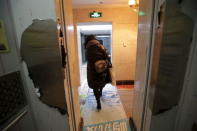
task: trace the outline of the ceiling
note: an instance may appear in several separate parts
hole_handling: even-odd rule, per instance
[[[76,6],[88,6],[95,5],[93,6],[98,5],[128,5],[128,0],[73,0],[73,4],[74,8]]]

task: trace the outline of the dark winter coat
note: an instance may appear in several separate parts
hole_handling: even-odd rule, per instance
[[[98,88],[103,88],[107,83],[111,83],[111,75],[108,67],[104,72],[100,73],[97,73],[94,65],[96,61],[101,60],[108,60],[108,56],[105,48],[98,42],[100,41],[95,40],[90,40],[86,46],[86,50],[87,64],[87,75],[88,83],[89,87],[93,89]]]

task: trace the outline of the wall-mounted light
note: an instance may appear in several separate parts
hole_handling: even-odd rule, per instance
[[[129,0],[129,5],[131,6],[135,6],[137,4],[136,0]]]
[[[137,1],[138,0],[129,0],[129,2],[128,3],[131,8],[134,8],[132,9],[136,12],[138,12],[138,9],[139,5]]]

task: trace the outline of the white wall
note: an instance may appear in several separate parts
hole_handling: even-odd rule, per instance
[[[197,63],[197,38],[195,38],[195,47],[193,51],[193,56],[191,60],[191,65],[189,71],[188,69],[188,74],[185,86],[184,94],[183,92],[182,96],[182,100],[180,104],[181,104],[180,111],[179,109],[177,120],[176,130],[181,131],[191,131],[191,129],[193,125],[194,121],[197,125],[197,87],[196,89],[197,83],[196,79],[197,77],[197,69],[196,71]],[[197,34],[197,28],[196,26],[196,30],[195,37]],[[196,24],[197,26],[197,23]]]
[[[178,112],[177,122],[176,129],[174,130],[183,131],[191,131],[194,121],[197,125],[197,87],[196,89],[197,83],[196,79],[197,77],[197,69],[196,71],[197,63],[197,37],[196,39],[197,33],[197,15],[196,17],[197,10],[196,6],[197,2],[196,0],[184,0],[183,2],[183,6],[182,10],[192,18],[195,22],[195,28],[193,38],[193,43],[192,43],[190,59],[188,68],[186,76],[185,86],[184,91],[182,94],[182,96],[180,104],[180,108]]]
[[[5,32],[7,36],[9,47],[11,52],[7,53],[4,53],[0,54],[0,59],[4,62],[0,62],[1,63],[0,70],[2,74],[12,72],[20,69],[18,56],[17,49],[15,44],[16,44],[15,34],[13,28],[12,17],[10,17],[10,14],[8,2],[5,0],[1,0],[0,7],[0,20],[2,20],[5,26]]]
[[[6,35],[7,37],[10,50],[10,52],[0,54],[0,76],[7,73],[14,72],[20,70],[20,64],[18,52],[16,45],[16,40],[15,33],[13,25],[13,21],[11,15],[11,13],[9,9],[9,4],[7,0],[1,0],[0,3],[0,20],[2,20],[4,22]],[[34,131],[36,130],[35,126],[36,127],[34,122],[33,119],[32,111],[30,105],[28,104],[26,108],[26,109],[28,112],[23,119],[18,122],[17,123],[15,126],[10,129],[10,131]]]
[[[13,14],[14,20],[15,25],[17,34],[18,42],[19,47],[20,47],[20,43],[22,34],[25,29],[31,24],[33,19],[47,19],[51,18],[55,20],[55,11],[54,0],[9,0],[11,5]]]
[[[24,62],[20,63],[20,57],[17,48],[18,46],[20,49],[20,43],[22,34],[25,29],[31,24],[33,19],[47,19],[51,18],[55,20],[55,8],[54,1],[52,0],[3,0],[0,5],[0,9],[3,14],[6,21],[5,23],[13,22],[14,23],[13,27],[9,25],[6,26],[9,28],[9,33],[15,35],[13,38],[8,38],[12,48],[10,53],[0,55],[0,73],[5,73],[20,69],[21,69],[22,74],[26,89],[26,91],[31,109],[31,111],[29,107],[29,111],[33,114],[29,114],[16,125],[9,130],[18,131],[37,131],[35,130],[42,131],[65,131],[69,130],[68,119],[67,115],[62,115],[55,109],[49,107],[41,102],[37,97],[34,92],[34,86],[31,79],[29,78],[26,64]],[[11,15],[6,13],[9,8],[6,8],[5,6],[9,5],[11,8],[11,12],[13,16],[13,20],[8,19]],[[2,69],[2,64],[4,65]],[[1,14],[0,17],[1,19]]]

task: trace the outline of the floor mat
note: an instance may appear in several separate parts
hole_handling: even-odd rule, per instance
[[[121,103],[119,95],[117,93],[117,88],[111,85],[111,84],[107,84],[103,90],[101,101],[101,104],[102,108],[99,112],[96,108],[97,105],[95,97],[93,93],[93,90],[91,89],[88,90],[88,93],[81,103],[81,113],[83,117],[84,125],[85,126],[95,124],[112,121],[124,119],[128,118],[127,117],[124,110],[122,103]]]
[[[127,119],[120,119],[122,120],[117,120],[111,121],[100,123],[89,125],[84,126],[83,131],[131,131],[129,124],[129,120]]]

